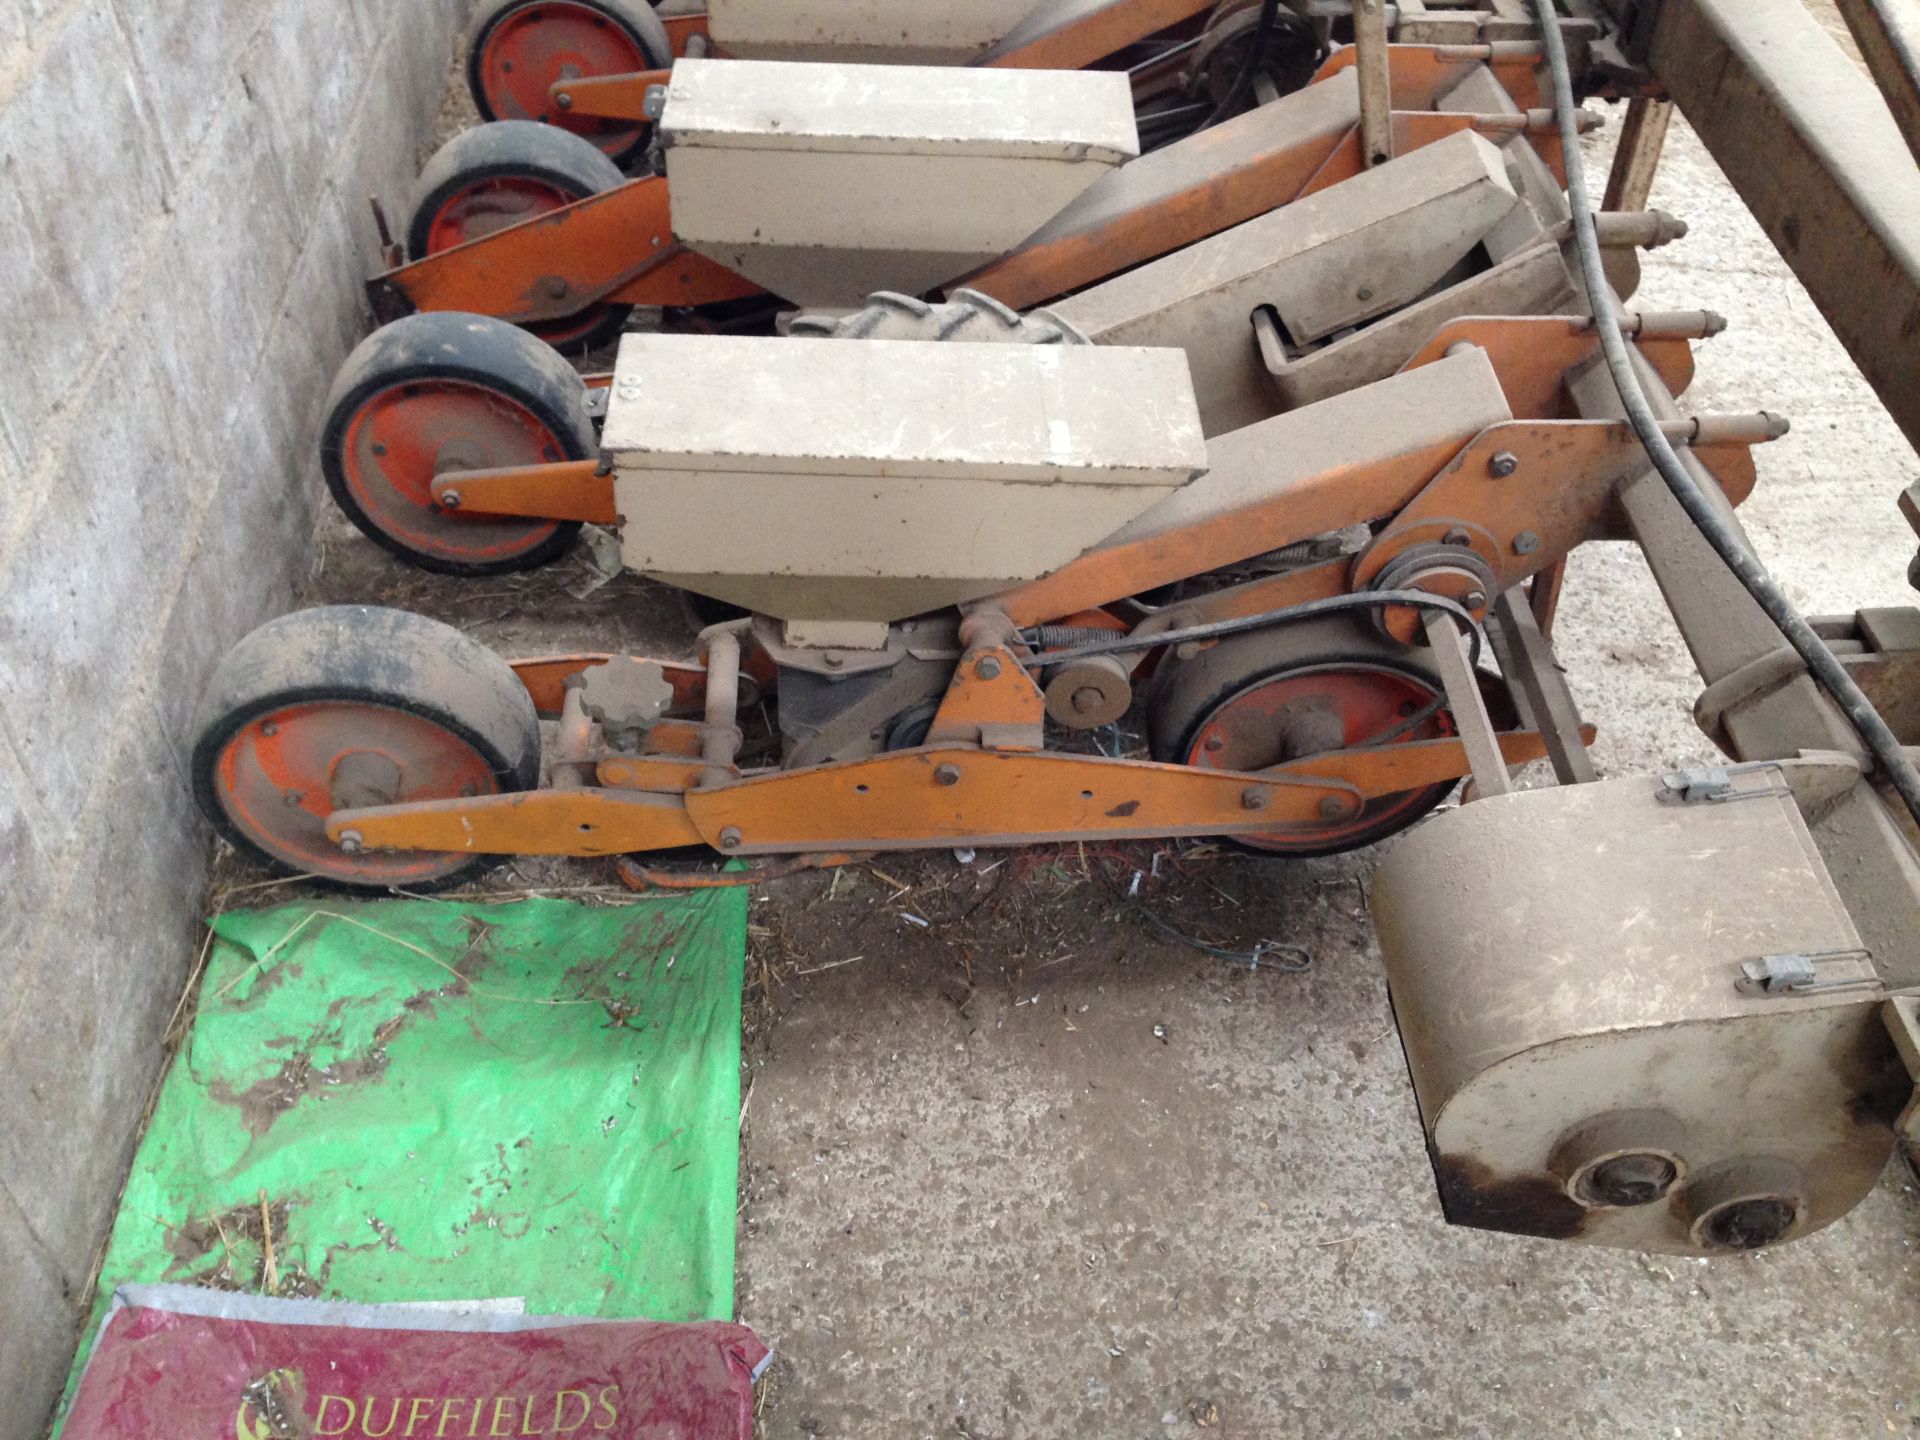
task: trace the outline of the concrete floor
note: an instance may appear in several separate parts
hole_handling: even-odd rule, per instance
[[[1070,852],[1031,859],[983,854],[967,867],[944,855],[785,883],[755,902],[740,1250],[740,1314],[780,1350],[762,1406],[765,1435],[789,1437],[1281,1436],[1867,1436],[1920,1430],[1920,1201],[1896,1172],[1845,1222],[1776,1253],[1700,1264],[1449,1230],[1441,1221],[1361,896],[1378,855],[1291,865],[1199,856],[1145,889],[1155,909],[1219,941],[1292,940],[1313,952],[1311,974],[1248,973],[1159,940],[1103,884],[1103,858]],[[1915,544],[1893,505],[1917,464],[1819,317],[1683,124],[1677,125],[1654,202],[1693,222],[1691,237],[1651,258],[1640,302],[1651,308],[1715,308],[1732,319],[1730,333],[1703,347],[1693,408],[1787,412],[1795,433],[1760,453],[1760,489],[1742,513],[1760,551],[1809,612],[1912,602],[1903,574]],[[1558,638],[1609,774],[1646,771],[1710,754],[1688,717],[1697,683],[1636,551],[1603,545],[1576,556]],[[453,619],[497,645],[685,645],[671,600],[628,578],[578,605],[559,594],[583,568],[467,588],[404,570],[336,522],[311,598],[386,599]]]

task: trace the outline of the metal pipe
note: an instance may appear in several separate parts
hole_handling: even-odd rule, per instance
[[[730,781],[741,738],[738,723],[741,648],[738,635],[733,630],[719,630],[708,633],[702,759],[705,766],[701,782],[704,787]]]
[[[1363,167],[1372,168],[1393,159],[1391,78],[1388,29],[1383,0],[1352,0],[1352,15],[1360,104],[1360,128]]]
[[[1545,43],[1561,125],[1572,217],[1580,266],[1610,373],[1627,416],[1655,468],[1686,515],[1810,669],[1811,674],[1847,718],[1916,821],[1920,824],[1920,776],[1891,730],[1849,674],[1753,554],[1735,524],[1712,503],[1681,462],[1648,403],[1621,332],[1607,285],[1577,128],[1571,75],[1554,0],[1533,0]]]
[[[556,746],[556,758],[552,768],[552,783],[554,789],[572,789],[585,787],[593,767],[590,761],[593,722],[585,708],[582,684],[569,682],[565,690]]]
[[[1913,46],[1911,7],[1907,7],[1909,19],[1901,20],[1887,0],[1836,0],[1837,7],[1851,32],[1911,152],[1920,161],[1920,65]]]

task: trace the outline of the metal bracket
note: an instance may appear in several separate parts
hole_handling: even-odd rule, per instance
[[[1735,988],[1744,993],[1758,995],[1800,995],[1838,990],[1876,986],[1880,983],[1871,969],[1871,956],[1865,949],[1814,954],[1777,954],[1741,962]],[[1824,980],[1820,978],[1821,967],[1848,961],[1868,967],[1865,973]]]
[[[1736,791],[1729,771],[1722,767],[1697,767],[1662,775],[1658,799],[1667,804],[1695,804],[1724,802],[1739,798],[1742,793],[1764,793]]]
[[[1745,765],[1693,767],[1664,774],[1660,777],[1657,799],[1662,803],[1677,805],[1718,804],[1782,794],[1784,790],[1784,770],[1778,761],[1764,761]],[[1757,786],[1738,784],[1741,777],[1766,775],[1771,783]]]
[[[643,113],[648,120],[658,121],[663,115],[666,107],[668,90],[664,85],[648,86],[643,104]]]

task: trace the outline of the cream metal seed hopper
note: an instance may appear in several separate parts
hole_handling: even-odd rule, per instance
[[[742,59],[879,62],[925,65],[966,63],[1007,36],[1035,7],[1035,0],[964,0],[960,3],[930,4],[925,0],[709,0],[709,32],[728,55]]]
[[[1179,350],[912,343],[813,344],[774,338],[631,334],[623,342],[602,447],[613,463],[628,567],[786,621],[791,635],[834,624],[836,645],[859,645],[858,625],[884,644],[885,623],[974,598],[1050,572],[1138,517],[1205,469],[1208,460],[1186,359]]]
[[[673,231],[684,244],[793,303],[811,306],[858,306],[877,288],[922,294],[1013,250],[1108,171],[1140,153],[1131,92],[1124,74],[683,60],[675,66],[660,125],[671,187]]]

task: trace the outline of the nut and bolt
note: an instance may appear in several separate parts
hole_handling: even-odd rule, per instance
[[[460,491],[454,490],[446,490],[439,498],[439,505],[446,510],[458,510],[464,501]]]
[[[564,299],[569,293],[571,288],[568,281],[564,277],[556,275],[547,277],[541,284],[548,297],[555,300]]]
[[[1241,798],[1241,804],[1244,809],[1251,811],[1260,811],[1266,809],[1271,799],[1265,790],[1257,787],[1250,787],[1242,791]]]
[[[1216,735],[1207,739],[1204,744],[1204,750],[1209,753],[1217,753],[1225,748],[1226,742],[1224,737]]]
[[[997,657],[989,655],[979,659],[975,666],[975,674],[980,680],[989,681],[997,679],[1002,671],[1001,663]]]
[[[569,92],[561,92],[554,97],[556,105],[563,111],[572,109],[573,99]]]
[[[736,850],[743,844],[743,833],[736,827],[726,827],[721,833],[719,839],[720,848],[724,850]]]
[[[961,772],[957,766],[949,763],[937,766],[933,773],[933,778],[936,784],[943,787],[950,787],[958,784],[961,777]]]
[[[275,736],[280,732],[277,723],[271,722],[267,722],[261,727],[263,735],[270,738]]]
[[[1508,451],[1495,452],[1489,462],[1489,472],[1495,478],[1509,478],[1519,469],[1519,461],[1516,455]]]
[[[289,789],[283,792],[283,803],[289,808],[297,808],[304,802],[304,795],[301,791],[294,789]]]
[[[364,842],[361,833],[356,830],[349,829],[342,832],[338,841],[338,848],[347,855],[356,855],[362,852],[364,848]]]
[[[1350,803],[1338,795],[1326,795],[1319,803],[1318,810],[1323,819],[1331,821],[1340,819],[1347,815]]]
[[[1487,605],[1487,597],[1483,592],[1476,590],[1465,595],[1461,602],[1467,610],[1482,610]]]
[[[1540,548],[1541,540],[1538,534],[1529,530],[1521,532],[1515,536],[1512,545],[1513,550],[1516,555],[1524,556],[1532,554]]]
[[[1471,534],[1466,528],[1457,526],[1448,530],[1443,537],[1443,543],[1450,546],[1461,547],[1468,547],[1471,543]]]
[[[1374,297],[1374,292],[1371,287],[1361,286],[1357,292],[1357,299],[1362,302],[1370,302]]]

